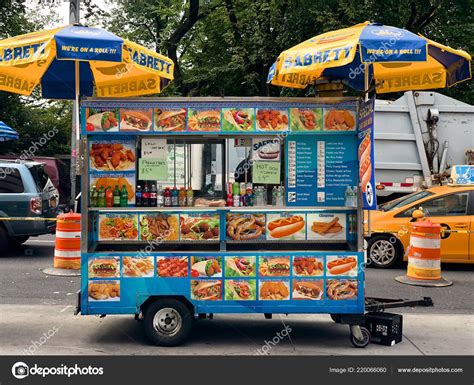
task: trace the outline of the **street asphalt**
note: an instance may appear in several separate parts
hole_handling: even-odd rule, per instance
[[[405,267],[385,270],[367,268],[366,277],[366,295],[376,297],[416,299],[428,296],[433,299],[434,307],[402,308],[391,311],[404,314],[404,341],[392,347],[371,344],[365,349],[355,349],[350,345],[348,326],[334,324],[327,315],[308,315],[276,316],[271,320],[265,320],[262,315],[216,315],[213,320],[202,320],[197,323],[190,341],[184,346],[173,348],[159,348],[149,345],[138,322],[131,316],[86,317],[73,315],[77,291],[80,283],[80,277],[60,277],[45,275],[41,269],[53,266],[54,237],[42,236],[28,241],[22,248],[15,251],[3,251],[0,255],[0,349],[0,355],[13,354],[27,354],[28,350],[34,354],[88,354],[227,355],[254,354],[288,324],[292,329],[291,334],[269,350],[269,354],[292,354],[351,355],[356,354],[397,355],[442,354],[453,355],[474,353],[474,325],[473,268],[468,265],[443,265],[443,277],[453,281],[453,286],[442,288],[427,288],[400,284],[393,278],[405,274]],[[44,333],[51,334],[41,346],[36,347]]]

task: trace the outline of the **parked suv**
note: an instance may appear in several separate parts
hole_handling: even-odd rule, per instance
[[[0,218],[28,217],[39,218],[52,218],[56,217],[59,200],[58,192],[45,170],[45,165],[41,163],[32,161],[19,161],[15,162],[0,159]],[[0,220],[0,251],[10,246],[19,245],[27,241],[29,237],[55,232],[55,220]]]

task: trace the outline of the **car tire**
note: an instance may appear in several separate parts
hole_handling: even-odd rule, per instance
[[[5,250],[11,247],[11,240],[5,228],[1,225],[0,226],[0,250]]]
[[[368,240],[368,245],[367,254],[369,262],[368,266],[379,268],[389,268],[400,262],[403,258],[403,249],[398,239],[392,235],[376,235]]]
[[[182,344],[188,337],[192,329],[194,321],[194,316],[190,309],[182,302],[178,300],[169,298],[171,299],[159,299],[148,306],[145,312],[143,323],[145,333],[152,343],[159,346],[176,346]]]
[[[25,243],[30,237],[31,236],[16,236],[12,238],[13,242],[15,246],[19,246]]]

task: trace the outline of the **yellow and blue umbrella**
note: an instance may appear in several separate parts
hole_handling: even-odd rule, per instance
[[[12,128],[6,125],[4,122],[0,121],[0,142],[2,142],[10,140],[18,140],[19,136],[18,132],[16,131]]]
[[[321,34],[282,52],[270,69],[268,76],[268,82],[275,85],[297,88],[303,88],[320,80],[341,81],[358,91],[366,90],[374,79],[377,85],[376,92],[382,93],[450,87],[471,78],[471,56],[464,51],[453,49],[403,29],[374,23],[365,22],[354,26]]]
[[[60,28],[27,34],[0,40],[0,90],[29,96],[37,85],[41,85],[42,96],[51,99],[74,99],[78,96],[91,96],[95,93],[99,97],[126,97],[159,93],[162,89],[163,83],[173,79],[173,60],[139,45],[101,29],[75,25],[71,25]]]

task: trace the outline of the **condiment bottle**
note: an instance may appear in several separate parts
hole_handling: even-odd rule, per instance
[[[122,189],[120,195],[120,206],[123,207],[128,207],[128,191],[125,184],[122,187]]]
[[[186,193],[187,199],[187,206],[190,207],[194,206],[194,192],[191,186],[189,186]]]
[[[164,197],[164,207],[171,207],[172,203],[171,198],[171,192],[169,187],[166,187],[163,195]]]
[[[108,207],[113,207],[113,192],[111,187],[108,187],[105,193],[105,206]]]
[[[95,185],[93,185],[91,190],[90,199],[90,206],[93,207],[97,207],[98,205],[98,193],[97,189]]]
[[[185,207],[186,205],[187,197],[187,193],[185,187],[181,187],[179,193],[179,206],[181,207]]]
[[[157,206],[159,207],[163,207],[164,205],[164,199],[163,190],[161,185],[160,184],[158,189],[157,196]]]
[[[120,207],[120,195],[121,197],[120,191],[117,184],[116,186],[115,184],[115,188],[113,194],[113,206],[116,207]]]
[[[98,194],[98,207],[106,207],[106,203],[105,194],[104,186],[101,186],[99,191]]]
[[[141,207],[142,205],[142,195],[141,186],[139,185],[138,184],[136,188],[135,199],[135,203],[136,207]]]
[[[142,194],[142,206],[145,207],[149,207],[150,199],[150,194],[148,186],[148,184],[145,184],[144,190]]]
[[[179,194],[176,186],[174,186],[172,191],[171,194],[171,206],[174,207],[178,207],[179,203]]]
[[[152,184],[151,187],[151,189],[149,203],[150,207],[156,207],[157,205],[157,193],[155,184]]]

